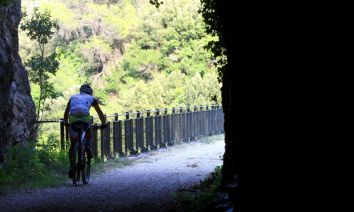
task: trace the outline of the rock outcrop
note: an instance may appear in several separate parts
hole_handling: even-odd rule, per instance
[[[30,89],[27,70],[26,72],[18,52],[19,51],[18,36],[18,28],[21,18],[21,0],[12,0],[5,4],[0,2],[0,163],[3,159],[3,154],[7,146],[14,143],[26,143],[34,139],[34,132],[33,123],[35,120],[35,107],[30,94]]]

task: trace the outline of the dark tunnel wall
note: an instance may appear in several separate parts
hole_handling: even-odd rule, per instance
[[[336,154],[335,142],[342,143],[347,140],[353,125],[352,80],[348,71],[352,66],[350,56],[345,53],[345,49],[349,50],[349,18],[342,17],[345,12],[339,15],[332,10],[322,10],[320,6],[324,6],[328,9],[335,5],[320,5],[296,1],[269,2],[237,0],[239,1],[215,1],[220,13],[222,33],[227,53],[229,64],[223,76],[222,98],[225,115],[225,131],[226,151],[224,157],[223,187],[236,182],[239,186],[231,191],[234,203],[239,206],[240,197],[246,197],[241,191],[249,192],[248,186],[252,187],[278,185],[283,183],[291,189],[297,186],[300,180],[290,180],[313,171],[308,166],[317,167],[310,158],[316,158],[318,153],[323,154],[320,148],[332,143],[330,152]],[[268,190],[257,191],[266,198]]]

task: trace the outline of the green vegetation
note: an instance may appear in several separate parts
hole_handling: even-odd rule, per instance
[[[41,148],[37,148],[32,144],[25,146],[18,144],[8,149],[5,156],[5,162],[1,164],[0,173],[0,190],[5,192],[12,191],[16,189],[35,188],[45,187],[59,185],[65,180],[64,176],[66,176],[68,160],[67,153],[60,151],[56,151],[54,147],[49,145],[41,146]]]
[[[31,144],[27,146],[15,145],[8,150],[5,156],[5,162],[0,165],[0,192],[12,192],[16,190],[35,188],[53,187],[63,185],[63,183],[68,183],[69,179],[67,175],[69,167],[68,151],[58,151],[58,146],[51,137],[48,144],[35,146]],[[117,158],[119,159],[110,160],[104,163],[99,159],[92,160],[92,175],[96,175],[112,168],[117,168],[131,165],[132,160],[125,158]]]
[[[57,56],[55,52],[47,49],[48,43],[58,28],[57,20],[52,20],[49,10],[45,10],[42,12],[35,8],[33,12],[32,17],[27,17],[26,13],[23,13],[23,21],[20,27],[26,34],[31,40],[35,41],[38,46],[39,50],[34,52],[33,55],[28,58],[24,64],[28,68],[30,81],[38,86],[39,86],[39,96],[35,96],[35,100],[37,113],[37,120],[40,120],[43,113],[45,109],[48,110],[45,104],[47,99],[51,98],[52,99],[56,98],[57,96],[53,86],[49,81],[50,76],[55,74],[58,68],[59,64],[56,58]]]
[[[0,5],[6,5],[13,1],[14,0],[0,0]]]
[[[49,89],[56,95],[49,95],[46,101],[46,106],[41,118],[55,120],[62,118],[69,97],[78,91],[80,85],[85,82],[90,83],[94,90],[94,95],[103,102],[102,109],[106,114],[121,113],[128,111],[142,111],[147,109],[179,107],[189,105],[201,105],[221,103],[221,95],[216,62],[220,60],[214,57],[211,51],[204,48],[211,42],[217,42],[219,38],[208,34],[201,14],[197,12],[202,8],[199,0],[182,0],[166,1],[161,4],[157,1],[151,1],[158,5],[158,9],[148,1],[136,0],[101,1],[91,0],[40,0],[34,1],[22,0],[23,10],[30,16],[34,15],[37,7],[39,12],[49,11],[51,18],[58,21],[59,29],[47,43],[48,49],[55,54],[59,65],[55,75],[50,75],[47,82],[53,86]],[[19,30],[20,55],[23,61],[27,61],[39,52],[38,45],[26,35],[25,31]],[[59,137],[57,124],[45,124],[40,130],[38,139],[40,143],[47,143],[49,137],[55,136],[58,142]],[[40,87],[32,81],[31,86],[32,97],[37,101],[40,95]]]
[[[214,171],[210,174],[208,178],[200,182],[200,184],[191,187],[187,189],[183,189],[177,192],[173,193],[173,197],[178,201],[180,205],[183,209],[183,211],[188,211],[192,212],[197,211],[207,211],[208,207],[217,197],[217,192],[220,184],[221,178],[221,167],[217,166]]]

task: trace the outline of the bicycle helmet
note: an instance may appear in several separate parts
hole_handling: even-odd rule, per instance
[[[89,95],[92,95],[93,93],[93,91],[91,87],[87,84],[83,84],[80,88],[80,93],[83,92]]]

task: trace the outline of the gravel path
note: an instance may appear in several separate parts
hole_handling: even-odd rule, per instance
[[[6,195],[0,197],[0,212],[15,211],[116,211],[178,211],[177,205],[172,198],[171,193],[179,189],[188,187],[199,182],[204,179],[213,171],[215,167],[222,164],[222,156],[224,152],[224,136],[216,136],[208,138],[209,142],[192,142],[160,149],[146,154],[142,154],[135,159],[132,165],[121,168],[116,168],[99,175],[91,177],[90,184],[77,187],[73,187],[70,180],[67,184],[61,187],[22,191]],[[80,198],[81,206],[73,204]]]

